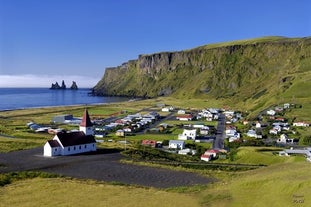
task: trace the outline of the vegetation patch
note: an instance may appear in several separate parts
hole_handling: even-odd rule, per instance
[[[12,172],[4,174],[0,174],[0,186],[4,186],[10,184],[15,181],[27,179],[31,179],[39,177],[42,178],[52,178],[61,177],[61,176],[49,173],[41,172],[29,171],[26,171],[22,172]]]
[[[32,139],[28,140],[26,139],[8,138],[0,138],[0,152],[8,152],[20,150],[29,149],[37,147],[42,147],[44,143],[44,141],[40,140],[36,140]]]

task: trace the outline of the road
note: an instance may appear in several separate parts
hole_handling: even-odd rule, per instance
[[[124,157],[118,151],[111,149],[99,149],[93,153],[68,156],[62,156],[50,158],[42,156],[43,152],[43,147],[28,150],[24,150],[7,153],[0,153],[0,174],[19,171],[40,171],[62,175],[76,178],[91,179],[108,182],[118,182],[126,184],[131,184],[150,187],[163,188],[182,186],[189,186],[201,184],[207,184],[215,181],[215,178],[207,177],[201,175],[189,172],[172,170],[161,168],[134,165],[120,162]]]
[[[213,149],[218,149],[216,150],[223,149],[224,149],[225,130],[225,115],[223,114],[219,114],[218,124],[217,127],[216,134],[216,138],[214,142],[213,143]]]

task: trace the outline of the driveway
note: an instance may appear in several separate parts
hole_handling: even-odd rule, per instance
[[[216,180],[193,173],[165,169],[134,165],[122,163],[119,161],[124,157],[118,152],[105,149],[99,149],[96,153],[84,155],[64,156],[55,157],[51,158],[42,156],[43,152],[43,148],[36,148],[34,149],[5,153],[0,153],[0,173],[4,173],[16,171],[27,171],[27,170],[48,172],[76,178],[91,179],[108,182],[119,182],[121,183],[160,188],[164,188],[182,186],[189,186],[199,184],[207,184]]]
[[[223,114],[219,114],[219,118],[217,127],[216,138],[213,144],[213,149],[224,149],[225,130],[225,115]]]

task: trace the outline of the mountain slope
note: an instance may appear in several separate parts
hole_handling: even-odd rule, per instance
[[[261,104],[260,101],[266,101],[272,98],[288,98],[300,88],[305,88],[309,86],[311,75],[311,38],[264,37],[262,38],[215,44],[203,46],[188,50],[175,52],[164,52],[147,55],[140,55],[137,60],[132,60],[114,68],[107,68],[103,77],[94,88],[94,95],[112,95],[131,96],[154,97],[166,95],[170,95],[175,97],[196,98],[204,98],[229,99],[234,102],[258,102],[258,108]],[[302,96],[306,98],[311,96],[307,91]]]

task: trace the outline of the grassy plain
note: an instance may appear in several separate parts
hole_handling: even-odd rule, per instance
[[[38,178],[19,180],[0,188],[0,206],[74,206],[150,206],[244,206],[311,206],[311,200],[309,196],[311,187],[311,177],[310,164],[302,157],[280,157],[273,154],[275,148],[264,148],[242,147],[238,149],[235,159],[230,163],[263,164],[269,166],[243,172],[225,172],[217,170],[192,170],[196,172],[208,176],[216,177],[219,181],[206,186],[181,187],[166,189],[158,189],[124,185],[116,183],[108,183],[66,178]],[[42,146],[44,142],[53,136],[46,134],[37,134],[27,129],[26,122],[33,121],[41,125],[49,124],[52,117],[56,115],[69,113],[80,118],[86,106],[76,106],[74,107],[61,107],[10,111],[0,112],[0,134],[10,135],[18,138],[7,138],[0,135],[0,152],[6,152]],[[196,100],[189,99],[183,101],[171,98],[160,98],[140,101],[97,106],[87,106],[90,115],[98,115],[109,118],[112,114],[117,115],[122,112],[135,113],[144,108],[151,108],[156,109],[155,104],[160,103],[186,108],[224,107],[225,103],[220,101]],[[180,131],[176,129],[170,134],[159,135],[143,134],[126,138],[135,141],[142,139],[169,139],[176,136]],[[299,117],[303,120],[309,117],[311,109],[309,105],[303,105],[302,109],[292,110],[288,116]],[[115,142],[109,143],[105,142],[100,144],[101,147],[117,148],[121,149],[125,147]],[[190,170],[174,166],[175,170]],[[307,129],[306,133],[311,133]]]

